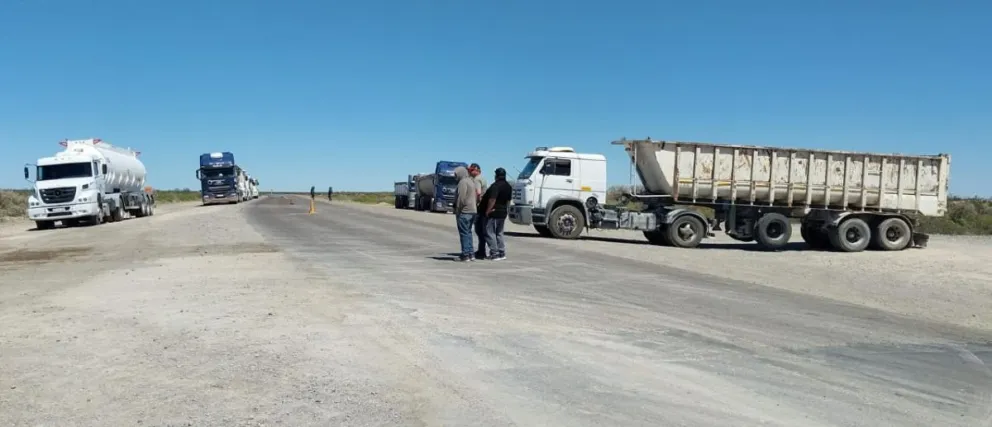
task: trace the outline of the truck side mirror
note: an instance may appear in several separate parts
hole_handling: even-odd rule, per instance
[[[108,168],[107,164],[103,164],[101,167],[101,173],[102,175],[106,175],[108,172]]]
[[[29,173],[29,169],[26,165],[23,170],[25,180],[29,180],[30,176]]]
[[[552,162],[545,162],[540,172],[543,175],[548,175],[553,174],[554,170],[554,163]]]
[[[195,173],[197,180],[200,180],[201,178],[201,172],[198,168],[195,172]]]

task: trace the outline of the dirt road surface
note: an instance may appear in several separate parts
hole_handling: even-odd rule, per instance
[[[989,260],[987,242],[933,239],[929,249],[891,254],[840,254],[791,251],[774,254],[746,251],[718,243],[708,249],[682,250],[603,240],[565,241],[531,238],[527,229],[511,227],[507,261],[452,263],[457,246],[452,216],[337,203],[319,203],[316,215],[307,215],[306,200],[273,196],[237,206],[196,207],[185,204],[160,210],[156,216],[94,227],[46,231],[4,230],[0,243],[0,425],[287,426],[309,425],[470,426],[754,426],[992,426],[992,329],[989,323],[989,267],[967,257]],[[922,271],[942,264],[955,271]],[[912,272],[899,271],[903,264],[918,266]]]

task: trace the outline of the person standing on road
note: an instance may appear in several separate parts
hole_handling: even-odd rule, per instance
[[[458,166],[454,171],[455,176],[458,180],[455,196],[455,203],[454,210],[461,248],[459,259],[461,261],[473,261],[475,258],[473,248],[473,243],[472,230],[476,220],[478,209],[477,205],[478,197],[476,191],[477,186],[465,167]]]
[[[476,163],[472,163],[469,167],[468,171],[476,186],[477,202],[477,216],[474,224],[474,228],[478,241],[478,249],[475,253],[475,258],[479,259],[486,258],[486,217],[484,214],[485,206],[482,200],[482,196],[487,190],[487,183],[485,179],[482,175],[481,166]]]
[[[329,187],[328,192],[328,200],[331,201],[332,201],[333,189],[333,187]]]
[[[496,261],[506,259],[504,236],[504,227],[506,218],[508,214],[508,205],[512,197],[512,187],[506,180],[506,171],[502,168],[496,168],[494,182],[488,189],[482,198],[485,204],[484,211],[486,218],[486,240],[490,250],[490,255],[488,259]]]

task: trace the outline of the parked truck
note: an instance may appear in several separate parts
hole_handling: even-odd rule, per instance
[[[65,226],[73,226],[85,222],[94,225],[122,220],[130,216],[141,217],[154,215],[155,198],[151,187],[145,187],[146,168],[138,158],[140,153],[129,148],[116,147],[97,138],[77,140],[64,140],[59,143],[65,149],[51,157],[39,158],[36,164],[25,166],[24,176],[29,182],[31,165],[36,169],[32,195],[28,199],[27,215],[36,223],[38,229],[52,229],[58,221]]]
[[[236,164],[233,152],[214,152],[200,154],[200,167],[196,171],[196,176],[201,184],[201,195],[203,205],[226,203],[238,203],[245,200],[244,176],[240,167]]]
[[[396,209],[412,209],[416,208],[417,194],[417,184],[418,180],[423,174],[413,174],[408,176],[406,181],[394,182],[394,204]]]
[[[418,176],[417,181],[415,199],[416,209],[421,211],[442,212],[453,212],[454,208],[455,192],[457,188],[457,179],[454,174],[454,170],[458,167],[468,167],[468,163],[449,161],[437,161],[434,173]]]
[[[259,197],[259,185],[258,180],[248,173],[247,175],[248,197],[249,200],[258,199]]]
[[[882,250],[900,250],[913,246],[925,247],[928,236],[917,229],[919,216],[942,216],[946,214],[950,156],[888,154],[648,140],[621,140],[612,142],[625,148],[643,189],[624,195],[627,200],[641,202],[645,207],[638,212],[606,202],[606,157],[600,154],[581,154],[568,147],[539,147],[525,157],[529,160],[514,186],[509,218],[514,224],[531,225],[543,236],[570,239],[578,238],[584,229],[638,229],[653,244],[692,248],[722,228],[734,240],[756,243],[768,250],[782,249],[790,240],[793,229],[790,219],[799,219],[801,236],[810,247],[856,253],[867,248]],[[714,210],[710,219],[691,207],[705,207]]]

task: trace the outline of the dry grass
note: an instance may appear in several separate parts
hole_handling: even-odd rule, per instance
[[[31,190],[0,190],[0,221],[22,218],[26,217],[27,200]],[[196,201],[200,200],[200,192],[188,189],[178,189],[176,190],[162,190],[156,191],[156,203],[170,203]]]

